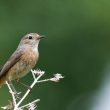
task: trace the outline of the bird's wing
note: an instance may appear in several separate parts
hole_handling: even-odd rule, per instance
[[[15,51],[6,63],[3,67],[0,73],[0,78],[3,76],[5,76],[7,72],[8,72],[11,67],[13,67],[13,65],[15,65],[20,59],[22,55],[22,52],[20,51]]]

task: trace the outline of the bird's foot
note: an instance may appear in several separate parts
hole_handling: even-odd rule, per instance
[[[21,99],[19,96],[20,93],[16,93],[18,92],[14,93],[15,98],[17,99]]]

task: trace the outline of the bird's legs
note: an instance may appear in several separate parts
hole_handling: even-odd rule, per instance
[[[31,87],[25,84],[18,79],[16,81],[28,89],[31,90]]]
[[[20,99],[21,98],[17,95],[19,95],[14,86],[15,85],[13,85],[11,80],[8,80],[8,84],[9,83],[12,90],[15,95],[16,99]]]

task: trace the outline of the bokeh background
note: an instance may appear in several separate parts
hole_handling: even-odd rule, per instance
[[[0,0],[0,65],[2,66],[16,48],[22,36],[27,33],[36,32],[47,37],[40,42],[39,50],[40,52],[40,58],[38,63],[35,68],[39,68],[42,70],[46,71],[46,78],[51,76],[55,73],[61,73],[66,77],[58,83],[49,82],[40,84],[35,86],[29,96],[24,103],[29,102],[39,97],[41,100],[38,104],[38,109],[41,110],[110,110],[110,89],[109,75],[110,53],[110,0]],[[0,90],[0,106],[6,105],[11,98],[6,86],[3,86]],[[27,84],[30,84],[32,81],[31,73],[26,76],[27,77],[20,79]],[[16,87],[20,91],[24,91],[27,89],[14,82]]]

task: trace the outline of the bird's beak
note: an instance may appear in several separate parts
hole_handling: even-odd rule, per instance
[[[38,37],[38,40],[46,37],[44,36],[46,35],[42,35]]]

